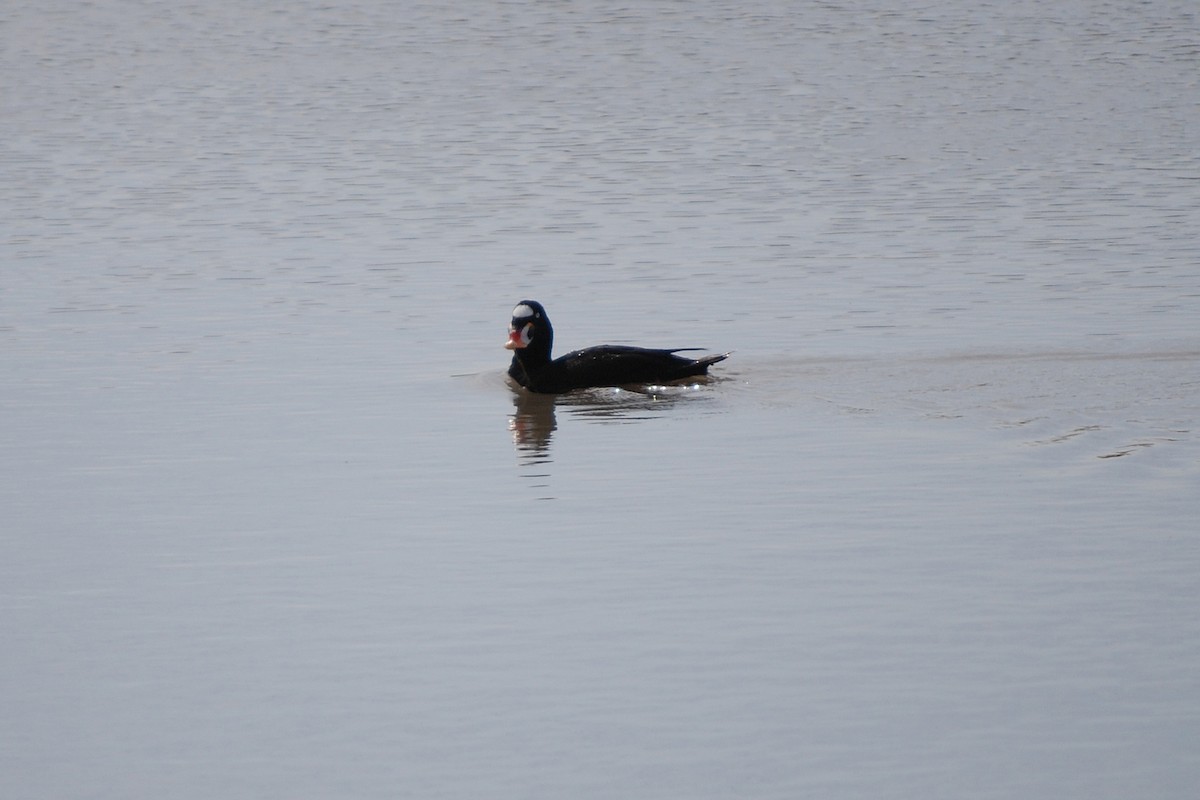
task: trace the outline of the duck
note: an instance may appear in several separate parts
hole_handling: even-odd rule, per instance
[[[681,352],[699,350],[704,348],[654,349],[621,345],[601,345],[574,351],[552,360],[553,328],[543,305],[535,300],[521,300],[513,309],[508,339],[504,346],[514,353],[507,373],[517,384],[534,393],[563,393],[578,389],[662,383],[706,374],[710,366],[726,359],[730,353],[703,356],[695,359],[676,354]]]

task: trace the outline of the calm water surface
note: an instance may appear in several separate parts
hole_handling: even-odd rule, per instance
[[[312,3],[16,2],[0,10],[0,172],[5,210],[0,249],[0,680],[0,794],[6,797],[889,798],[1191,798],[1199,784],[1200,517],[1200,24],[1193,2],[929,3]],[[527,296],[546,303],[563,351],[605,341],[735,351],[704,384],[533,398],[506,384],[503,336],[512,304]]]

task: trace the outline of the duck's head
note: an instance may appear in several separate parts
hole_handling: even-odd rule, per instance
[[[543,349],[548,353],[552,342],[553,332],[550,322],[542,305],[536,301],[522,300],[513,308],[508,340],[504,346],[511,350],[522,350],[532,346],[538,349]]]

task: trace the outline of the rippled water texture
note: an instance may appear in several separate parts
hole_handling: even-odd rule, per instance
[[[200,3],[11,1],[0,10],[0,181],[5,211],[0,233],[0,793],[3,797],[678,798],[1191,798],[1200,782],[1200,533],[1200,23],[1194,2],[714,2]],[[540,299],[554,319],[558,352],[605,342],[734,351],[704,382],[532,397],[506,382],[505,324],[520,298]]]

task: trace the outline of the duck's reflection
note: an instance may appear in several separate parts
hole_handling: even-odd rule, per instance
[[[529,392],[510,382],[515,410],[507,421],[521,465],[546,464],[552,463],[551,444],[558,427],[557,414],[559,410],[591,422],[606,424],[630,424],[663,416],[680,402],[700,400],[697,392],[702,383],[694,381],[683,385],[649,386],[634,388],[601,388],[575,391],[563,394],[538,394]]]
[[[550,394],[534,394],[518,388],[513,390],[513,401],[516,411],[509,416],[508,427],[513,436],[513,441],[522,464],[549,462],[550,443],[557,426],[555,409],[558,396]]]

